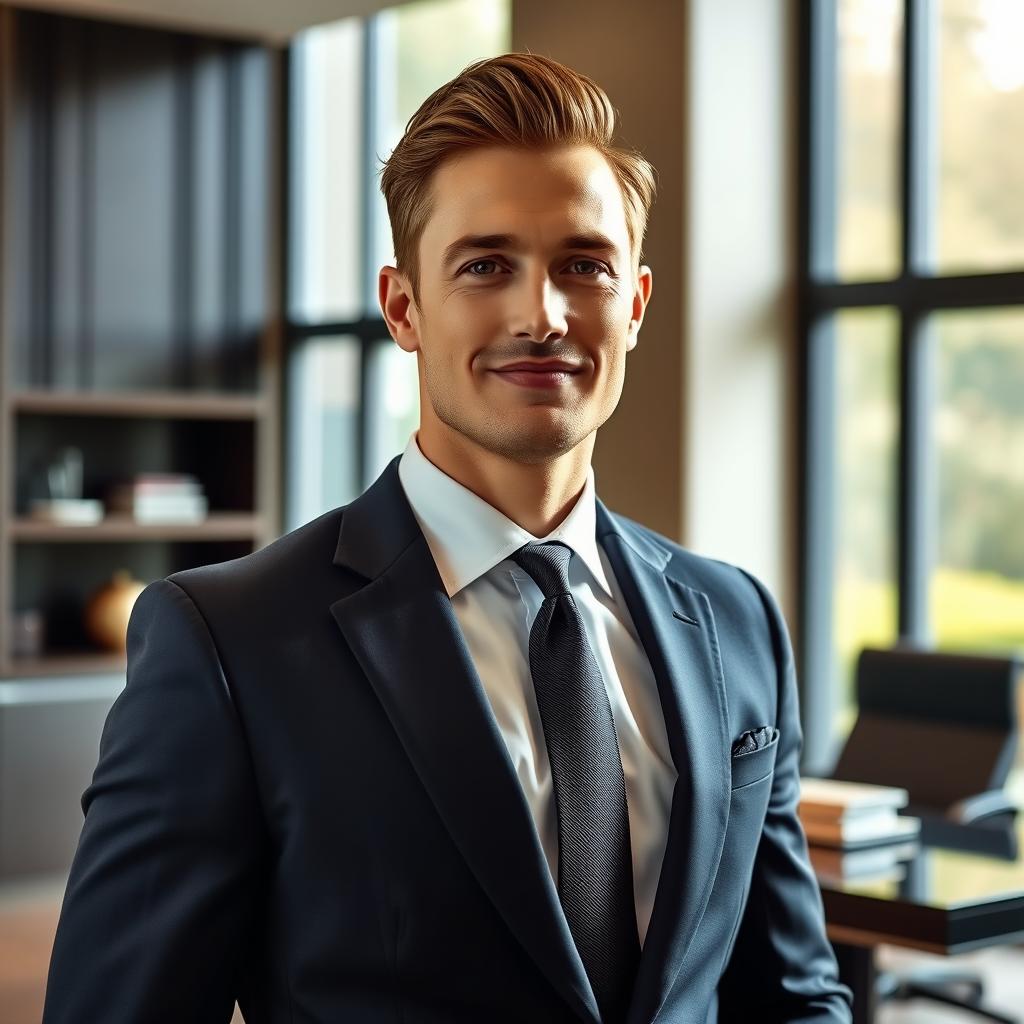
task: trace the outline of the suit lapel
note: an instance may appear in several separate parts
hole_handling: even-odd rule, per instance
[[[656,1018],[677,976],[708,901],[722,854],[730,801],[729,735],[723,676],[713,615],[706,595],[689,587],[667,569],[670,558],[668,550],[625,522],[621,523],[597,500],[597,530],[656,678],[672,756],[678,775],[673,795],[666,849],[650,923],[642,953],[628,1021],[632,1024],[647,1024]]]
[[[581,1019],[595,1024],[599,1019],[597,1003],[563,915],[530,811],[431,554],[400,485],[396,457],[372,487],[345,511],[334,563],[365,575],[369,584],[331,604],[329,610],[374,689],[454,841],[482,887],[519,941]]]
[[[428,546],[400,485],[397,456],[372,486],[346,509],[333,562],[366,578],[366,585],[330,605],[330,612],[375,691],[457,847],[512,932],[581,1020],[599,1024],[597,1004],[565,919],[528,806]],[[656,678],[673,760],[677,770],[665,855],[628,1019],[629,1024],[648,1024],[655,1019],[671,989],[708,901],[722,852],[729,808],[728,728],[723,679],[715,623],[707,597],[667,571],[670,551],[613,514],[597,499],[597,534],[610,562]]]

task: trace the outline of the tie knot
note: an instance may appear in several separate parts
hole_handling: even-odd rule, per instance
[[[569,593],[568,568],[574,551],[566,545],[558,541],[539,544],[527,544],[509,556],[528,573],[538,585],[545,599],[561,594]]]

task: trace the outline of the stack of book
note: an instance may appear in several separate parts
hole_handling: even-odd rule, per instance
[[[850,881],[899,882],[906,876],[905,862],[915,856],[919,849],[918,841],[912,841],[863,848],[850,851],[819,845],[809,845],[808,850],[812,866],[820,882],[839,884]]]
[[[909,801],[906,789],[814,778],[802,778],[799,816],[808,841],[812,863],[819,875],[842,879],[869,877],[873,879],[902,877],[901,863],[916,853],[921,819],[897,813]]]
[[[202,521],[207,516],[208,503],[201,484],[194,475],[174,473],[138,473],[129,481],[114,485],[107,492],[106,509],[109,514],[129,515],[140,523],[174,523]]]

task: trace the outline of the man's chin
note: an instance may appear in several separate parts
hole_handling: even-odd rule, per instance
[[[581,436],[578,430],[569,428],[568,424],[548,424],[543,426],[535,425],[520,430],[505,428],[482,440],[484,446],[494,453],[521,463],[533,465],[548,462],[563,456],[574,449],[584,440],[586,435]]]
[[[579,417],[562,408],[534,406],[526,408],[504,408],[497,402],[487,408],[485,416],[471,419],[456,414],[456,409],[437,409],[439,419],[452,431],[470,442],[476,447],[516,462],[533,465],[551,461],[567,454],[588,438],[593,431],[584,429]]]

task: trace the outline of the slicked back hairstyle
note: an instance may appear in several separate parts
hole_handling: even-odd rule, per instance
[[[475,62],[429,96],[409,120],[402,138],[382,167],[381,184],[391,224],[397,268],[411,279],[415,301],[419,301],[418,243],[431,212],[432,174],[445,160],[469,150],[495,146],[541,149],[570,145],[590,145],[602,153],[611,166],[622,191],[634,270],[640,265],[642,242],[656,186],[653,167],[638,152],[614,145],[615,112],[606,93],[592,79],[552,59],[528,53],[512,53]]]

